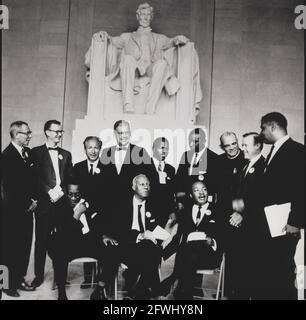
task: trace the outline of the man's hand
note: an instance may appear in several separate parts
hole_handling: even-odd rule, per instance
[[[110,37],[107,33],[108,32],[103,31],[102,31],[95,33],[93,36],[94,40],[98,41],[102,41],[103,42],[111,38]]]
[[[182,35],[177,35],[179,36],[174,37],[173,42],[175,46],[181,45],[185,45],[186,43],[190,41],[188,38]]]
[[[80,203],[80,204],[76,206],[73,210],[74,210],[74,216],[73,214],[74,219],[79,220],[82,214],[85,213],[87,208],[86,207],[85,203]]]
[[[31,198],[32,203],[27,210],[27,212],[32,212],[36,209],[37,205],[37,202],[39,201],[32,199]]]
[[[296,227],[292,226],[288,224],[286,224],[286,225],[283,229],[283,231],[286,231],[286,234],[289,235],[290,235],[299,239],[300,237],[300,229]]]
[[[245,209],[245,207],[244,200],[241,198],[237,198],[232,201],[232,207],[233,211],[240,213]]]
[[[229,221],[231,225],[235,227],[239,227],[243,219],[242,215],[240,213],[236,212],[235,212],[229,217],[231,217]]]
[[[213,241],[212,238],[208,237],[206,237],[205,242],[208,246],[212,246],[213,245]]]
[[[108,246],[108,244],[117,246],[118,244],[118,242],[114,239],[105,235],[102,236],[103,240],[102,240],[104,245],[107,246]]]
[[[153,235],[153,233],[151,231],[147,230],[142,234],[142,238],[145,240],[149,240],[151,241],[155,244],[157,244],[157,241]]]
[[[171,228],[172,228],[177,221],[177,216],[175,212],[171,212],[173,213],[170,213],[167,223],[166,227]]]

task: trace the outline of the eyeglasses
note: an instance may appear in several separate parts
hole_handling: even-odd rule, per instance
[[[32,135],[32,131],[24,132],[19,131],[16,133],[21,134],[28,136]]]
[[[53,130],[49,129],[47,130],[55,133],[57,134],[55,135],[62,134],[64,133],[64,130]]]

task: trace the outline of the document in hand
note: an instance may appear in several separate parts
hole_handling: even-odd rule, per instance
[[[187,242],[192,241],[196,241],[205,240],[206,238],[207,237],[205,232],[192,232],[188,235],[187,240]]]
[[[152,233],[153,233],[153,234],[156,239],[163,240],[163,241],[168,239],[170,237],[170,233],[158,225],[159,226],[156,226]]]
[[[83,213],[80,217],[80,221],[83,225],[82,232],[84,234],[88,233],[90,231],[89,228],[85,214]]]
[[[264,208],[265,213],[267,220],[270,232],[272,238],[275,237],[281,236],[286,234],[286,232],[282,229],[286,226],[291,208],[291,203],[283,203],[285,204],[274,205],[268,206]]]

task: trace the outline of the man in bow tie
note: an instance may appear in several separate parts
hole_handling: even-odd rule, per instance
[[[106,188],[106,176],[99,158],[100,156],[102,146],[102,142],[99,137],[93,136],[89,136],[85,138],[83,143],[85,152],[87,159],[83,161],[76,163],[73,168],[73,175],[80,184],[80,187],[82,191],[82,195],[87,199],[90,204],[91,208],[94,212],[102,212],[102,207],[106,205],[107,200],[105,196]],[[90,287],[91,267],[92,267],[90,263],[84,263],[84,282],[81,286],[82,290],[83,289]]]
[[[35,228],[35,233],[36,237],[35,242],[35,278],[32,283],[35,288],[41,285],[44,279],[44,271],[46,255],[49,223],[50,217],[57,201],[63,196],[66,187],[67,181],[71,174],[72,166],[71,153],[59,147],[62,137],[64,131],[63,130],[60,122],[56,120],[48,120],[44,126],[44,131],[46,138],[46,143],[40,146],[33,148],[33,156],[34,168],[36,176],[39,201],[39,205],[35,214],[35,219],[36,223]]]
[[[31,150],[27,147],[32,137],[32,132],[26,122],[20,121],[15,121],[10,126],[10,130],[11,142],[8,146],[2,153],[2,168],[1,191],[2,208],[1,212],[0,231],[0,264],[8,267],[9,273],[9,287],[5,291],[7,295],[18,298],[20,295],[17,290],[31,291],[35,288],[30,286],[25,282],[30,254],[32,240],[33,226],[33,212],[36,208],[37,204],[35,188],[33,167]]]
[[[119,120],[115,122],[113,129],[117,144],[108,148],[103,149],[101,157],[102,169],[110,183],[108,190],[106,192],[106,199],[113,199],[117,194],[111,191],[114,190],[119,186],[121,187],[121,195],[124,197],[131,194],[131,185],[134,177],[139,174],[149,174],[150,170],[151,159],[147,152],[144,148],[135,145],[130,142],[131,134],[131,130],[129,122],[123,120]]]

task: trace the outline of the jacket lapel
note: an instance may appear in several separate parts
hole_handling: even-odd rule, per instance
[[[45,161],[47,167],[49,167],[48,171],[50,172],[54,179],[55,179],[55,173],[51,158],[48,150],[46,145],[44,145],[43,148],[43,157]]]

